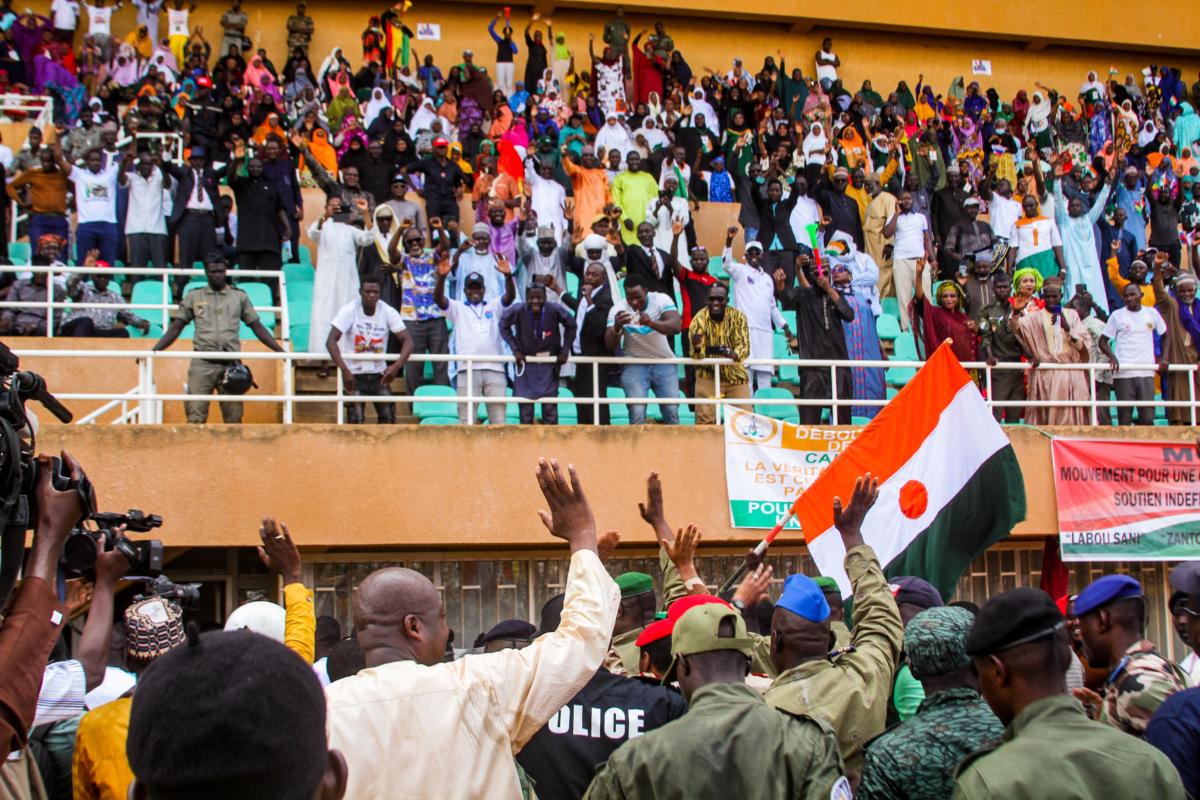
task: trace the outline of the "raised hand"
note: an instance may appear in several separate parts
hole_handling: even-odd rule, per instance
[[[749,607],[754,605],[767,595],[769,585],[773,572],[773,567],[765,564],[761,564],[752,572],[748,573],[736,590],[732,598],[736,606],[739,600],[743,607]]]
[[[549,507],[550,511],[538,510],[539,517],[551,534],[570,543],[572,553],[582,549],[597,551],[597,537],[594,516],[580,484],[574,465],[568,465],[569,483],[557,461],[541,458],[536,471],[538,483]]]
[[[647,479],[647,499],[645,503],[639,502],[638,504],[640,515],[645,522],[652,526],[658,539],[664,542],[671,542],[674,538],[672,531],[666,522],[661,481],[657,472],[651,472]]]
[[[610,530],[601,535],[598,540],[597,547],[599,557],[602,562],[606,562],[611,558],[617,547],[620,541],[620,533],[614,530]]]
[[[861,531],[861,525],[867,513],[877,500],[879,481],[868,472],[857,479],[848,505],[844,507],[840,497],[835,496],[833,503],[833,514],[835,526],[841,534],[846,551],[864,543]]]
[[[297,548],[292,539],[285,523],[280,522],[273,518],[268,517],[263,519],[259,532],[262,545],[257,548],[260,560],[270,571],[280,575],[286,585],[301,582],[301,558]]]

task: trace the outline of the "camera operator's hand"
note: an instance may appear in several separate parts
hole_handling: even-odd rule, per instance
[[[103,540],[96,540],[95,585],[101,590],[107,589],[112,591],[116,585],[128,572],[132,566],[128,558],[117,549],[105,550]],[[125,536],[127,526],[121,525],[114,530],[115,536],[119,538]]]
[[[301,582],[301,558],[285,524],[269,517],[264,518],[259,532],[262,544],[258,549],[260,560],[271,571],[281,575],[285,585]]]
[[[66,538],[84,513],[83,501],[77,489],[59,491],[52,486],[49,458],[41,458],[36,491],[37,517],[33,547],[29,563],[25,574],[30,577],[38,577],[50,582],[56,580],[57,566]],[[61,457],[74,483],[81,480],[86,476],[79,463],[63,450]]]

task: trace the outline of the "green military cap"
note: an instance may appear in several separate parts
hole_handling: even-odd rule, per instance
[[[834,578],[827,576],[819,576],[813,580],[821,589],[824,593],[835,593],[841,596],[841,590]]]
[[[617,577],[615,581],[621,591],[621,597],[625,598],[647,593],[654,591],[653,580],[648,574],[637,572],[626,572]]]
[[[965,649],[966,637],[975,617],[964,608],[943,606],[927,609],[914,616],[905,629],[904,640],[904,650],[909,664],[916,675],[921,676],[941,675],[967,665],[970,661]]]
[[[664,683],[674,682],[679,656],[726,650],[735,650],[750,659],[754,651],[754,642],[747,632],[744,620],[739,612],[724,603],[706,603],[692,608],[676,620],[672,633],[672,662],[663,678]],[[734,631],[733,636],[723,637],[719,635],[720,624],[727,619],[733,619]]]

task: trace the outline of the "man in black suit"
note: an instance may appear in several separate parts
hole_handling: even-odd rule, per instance
[[[614,352],[605,345],[605,333],[609,313],[613,305],[612,288],[608,285],[606,269],[599,261],[592,261],[585,266],[580,288],[580,296],[576,309],[578,337],[572,351],[575,355],[588,356],[613,356]],[[575,396],[584,399],[593,397],[594,374],[599,378],[595,394],[602,398],[607,396],[612,365],[577,363],[573,389]],[[577,406],[579,424],[593,424],[595,404],[585,403]],[[600,406],[600,425],[610,424],[610,412],[608,404]]]
[[[795,276],[794,261],[798,245],[789,219],[801,194],[807,191],[807,180],[802,176],[797,174],[787,198],[783,198],[783,183],[777,178],[771,178],[767,184],[766,198],[758,197],[758,208],[760,223],[757,238],[765,247],[763,266],[766,275],[772,275],[776,269],[784,269],[789,287]]]
[[[655,228],[650,222],[643,222],[637,226],[636,233],[639,245],[627,247],[625,253],[625,264],[627,275],[638,275],[644,279],[647,292],[658,292],[666,295],[677,302],[674,280],[676,269],[675,259],[668,252],[654,247]]]
[[[178,239],[178,256],[175,262],[178,268],[186,269],[203,260],[207,254],[217,248],[216,229],[226,225],[225,214],[221,203],[218,183],[225,170],[225,166],[218,171],[206,166],[206,151],[201,147],[195,146],[190,150],[187,168],[164,161],[164,167],[175,181],[176,187],[171,215],[168,220],[169,228]],[[175,287],[176,299],[180,298],[188,281],[188,276],[176,276]]]

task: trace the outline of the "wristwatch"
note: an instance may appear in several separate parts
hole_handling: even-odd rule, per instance
[[[745,612],[745,604],[739,599],[735,598],[730,601],[732,606],[736,608],[740,612]]]

